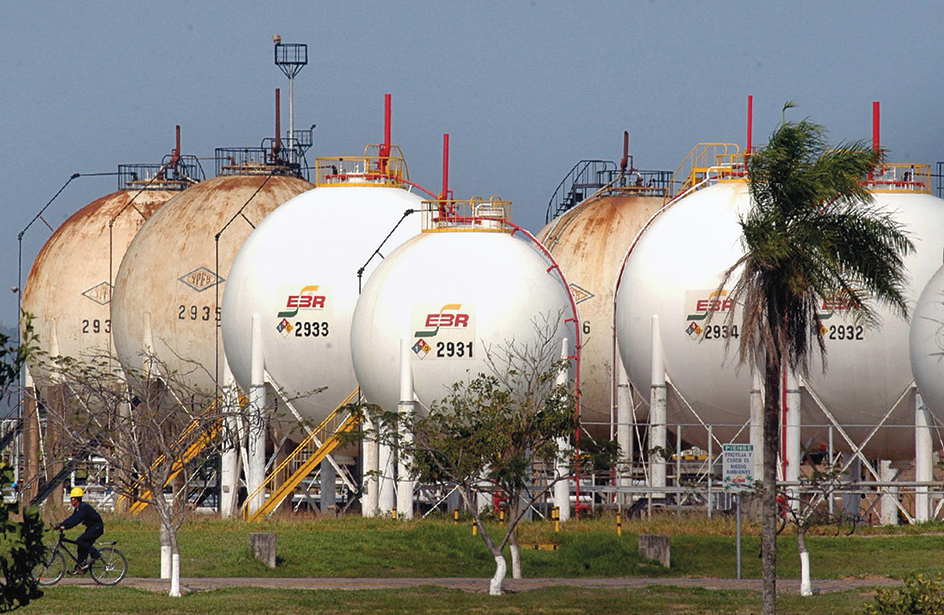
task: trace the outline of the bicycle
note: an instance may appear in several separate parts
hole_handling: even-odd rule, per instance
[[[63,577],[66,570],[66,554],[78,565],[77,556],[65,545],[70,544],[76,545],[77,541],[66,538],[63,530],[59,530],[59,538],[55,546],[46,546],[43,560],[33,569],[33,575],[41,585],[47,586],[57,584]],[[93,579],[97,584],[109,586],[117,584],[125,577],[127,570],[127,559],[115,546],[117,541],[97,543],[96,547],[100,554],[99,558],[92,560],[88,568]]]

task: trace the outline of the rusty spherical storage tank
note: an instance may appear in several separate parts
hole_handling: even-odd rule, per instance
[[[220,304],[226,279],[239,248],[255,227],[283,202],[314,187],[310,182],[292,175],[275,175],[270,172],[246,173],[236,168],[233,174],[221,175],[192,187],[167,202],[144,226],[129,247],[117,274],[112,311],[112,326],[118,358],[126,370],[141,371],[147,357],[155,357],[157,369],[168,373],[162,375],[184,386],[210,392],[220,381],[224,356],[219,334]]]
[[[110,312],[114,279],[125,251],[135,235],[151,215],[180,190],[134,188],[120,190],[93,201],[69,217],[53,234],[45,244],[34,261],[25,285],[21,309],[31,315],[38,346],[43,353],[35,353],[29,364],[30,373],[40,384],[49,376],[43,364],[46,359],[61,356],[82,360],[112,354],[112,324]]]
[[[610,438],[612,365],[613,357],[614,290],[624,255],[638,233],[655,212],[663,206],[665,199],[654,190],[611,192],[589,198],[552,221],[536,235],[553,255],[568,281],[579,315],[581,330],[581,423],[596,437]]]

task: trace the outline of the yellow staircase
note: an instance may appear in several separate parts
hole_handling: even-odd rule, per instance
[[[193,420],[177,439],[178,443],[182,443],[192,440],[181,457],[175,461],[165,484],[169,483],[183,470],[184,466],[196,457],[218,434],[222,423],[222,419],[215,420],[206,428],[205,417]],[[142,500],[151,499],[151,491],[143,486],[140,491],[140,498],[133,501],[128,507],[128,511],[134,514],[138,514],[148,506],[148,502]],[[152,472],[165,462],[165,456],[161,454],[151,465]],[[118,499],[117,509],[120,510],[124,504],[129,498],[121,495]],[[216,410],[219,399],[208,407],[205,414],[210,414]],[[195,438],[194,432],[200,429],[204,430]]]
[[[357,398],[360,389],[355,389],[304,441],[271,473],[266,477],[265,481],[246,498],[241,510],[243,517],[250,521],[258,521],[275,511],[285,498],[292,494],[305,478],[339,445],[342,435],[355,429],[360,424],[360,417],[348,412],[347,406]],[[254,513],[249,513],[249,503],[267,491],[271,494]]]
[[[680,164],[673,175],[671,197],[676,197],[697,187],[708,179],[713,178],[720,181],[744,177],[743,157],[737,144],[723,143],[698,143],[689,153]]]

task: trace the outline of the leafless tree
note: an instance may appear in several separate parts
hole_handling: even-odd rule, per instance
[[[198,473],[201,462],[231,447],[237,447],[245,418],[237,400],[226,400],[217,391],[201,391],[189,385],[186,375],[170,371],[157,357],[147,357],[139,371],[121,371],[114,357],[102,355],[79,359],[57,358],[49,361],[49,372],[58,385],[53,390],[63,397],[54,404],[60,411],[48,413],[49,428],[57,431],[58,450],[46,453],[64,458],[100,458],[110,467],[110,485],[118,496],[119,506],[136,507],[153,506],[160,521],[162,556],[169,550],[171,586],[170,595],[180,595],[178,530],[193,507],[188,501],[188,494],[199,485]]]

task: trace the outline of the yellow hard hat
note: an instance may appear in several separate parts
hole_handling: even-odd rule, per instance
[[[80,487],[75,487],[71,490],[70,494],[70,498],[83,498],[84,496],[84,490]]]

